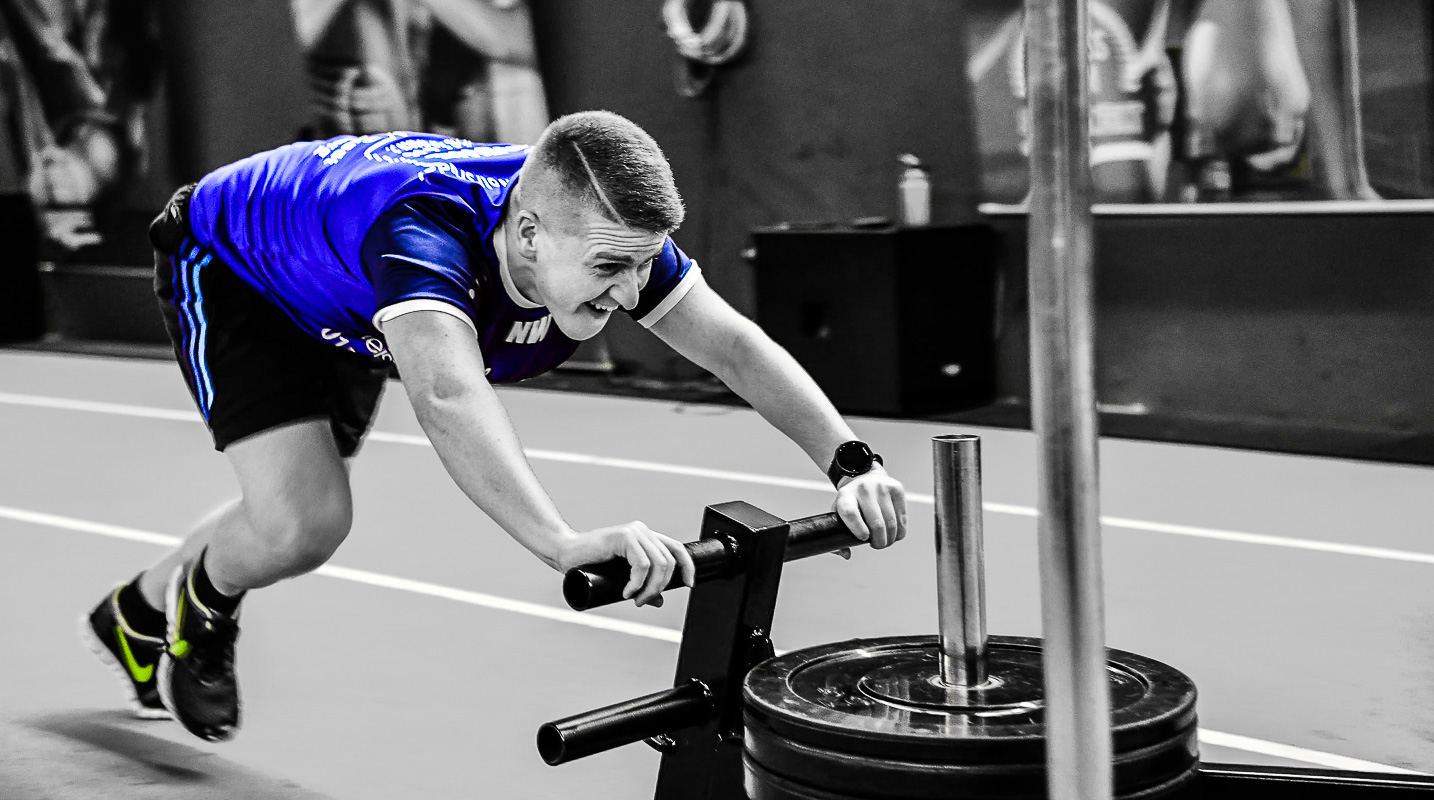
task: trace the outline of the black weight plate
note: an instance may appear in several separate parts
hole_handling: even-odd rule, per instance
[[[818,747],[860,754],[945,763],[987,764],[1040,762],[1044,752],[1044,690],[1040,676],[1041,640],[1022,637],[989,637],[987,667],[991,679],[984,688],[954,694],[939,685],[939,652],[936,636],[858,639],[799,650],[763,662],[748,672],[743,689],[748,724],[768,729],[779,736]],[[1119,753],[1171,740],[1194,722],[1196,693],[1193,683],[1179,671],[1151,659],[1118,650],[1108,650],[1114,752]]]
[[[905,793],[905,787],[899,784],[890,786],[881,794],[863,794],[852,790],[837,792],[808,785],[800,781],[785,778],[768,770],[748,756],[744,756],[744,792],[748,800],[896,800],[907,800],[913,796]],[[1154,786],[1131,794],[1115,794],[1116,800],[1196,800],[1200,765],[1196,764],[1183,773],[1158,786]],[[949,799],[974,800],[990,800],[991,796],[948,792],[944,797]],[[1043,789],[1037,794],[1027,796],[1028,800],[1045,800],[1047,794]]]
[[[744,755],[744,792],[747,800],[869,800],[858,795],[831,792],[782,777],[765,769],[748,755]]]
[[[864,797],[896,796],[922,800],[965,796],[1005,800],[1041,796],[1045,790],[1045,763],[1040,760],[1033,763],[955,764],[862,755],[819,748],[782,738],[758,726],[747,726],[744,739],[747,757],[768,771],[817,789],[855,793]],[[1194,724],[1169,741],[1114,756],[1114,784],[1117,794],[1129,794],[1167,783],[1198,765],[1197,729]]]

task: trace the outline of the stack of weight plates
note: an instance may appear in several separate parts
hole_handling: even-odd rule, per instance
[[[1033,638],[989,637],[986,684],[967,690],[952,690],[939,681],[939,648],[935,636],[855,640],[805,649],[767,660],[750,671],[745,682],[745,789],[750,800],[842,800],[986,798],[1004,800],[1047,798],[1041,641]],[[1167,665],[1136,655],[1110,649],[1108,663],[1111,696],[1115,797],[1125,800],[1184,797],[1192,790],[1198,769],[1195,685],[1183,674]]]

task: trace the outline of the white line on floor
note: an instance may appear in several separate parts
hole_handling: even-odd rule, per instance
[[[349,568],[326,565],[317,569],[316,574],[359,583],[461,602],[482,607],[669,642],[680,642],[681,632],[662,627],[624,621],[418,581]],[[1260,754],[1295,760],[1334,769],[1402,774],[1424,774],[1401,768],[1202,728],[1198,731],[1202,742]],[[181,541],[179,537],[41,512],[0,506],[0,517],[22,522],[168,547],[175,546]]]
[[[1434,554],[1185,525],[1103,516],[1101,523],[1110,528],[1185,536],[1204,539],[1414,563],[1434,564]],[[539,449],[525,449],[526,456],[535,460],[653,472],[690,477],[832,493],[828,482],[662,463]],[[142,406],[0,392],[0,403],[7,404],[198,423],[201,417],[195,412]],[[429,441],[423,436],[375,431],[368,438],[375,442],[430,447]],[[1031,507],[985,501],[982,506],[986,512],[1036,518],[1038,511]],[[929,494],[909,493],[906,498],[913,503],[932,505],[935,499]]]
[[[197,412],[143,406],[10,393],[0,393],[0,403],[53,409],[79,411],[127,416],[190,422],[200,422],[201,418]]]
[[[475,592],[333,565],[325,565],[316,570],[317,574],[349,581],[441,598],[469,604],[603,630],[672,642],[680,641],[680,632],[669,628],[625,621]],[[180,537],[22,509],[0,506],[0,518],[168,547],[180,544]]]
[[[1330,769],[1363,772],[1383,772],[1404,775],[1424,775],[1425,773],[1380,764],[1373,762],[1256,739],[1248,737],[1199,728],[1200,743],[1215,746],[1221,746],[1264,755],[1315,764]]]

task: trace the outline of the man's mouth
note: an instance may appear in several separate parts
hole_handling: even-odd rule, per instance
[[[589,301],[584,304],[596,313],[601,314],[610,313],[618,308],[618,304],[614,303],[609,304],[596,301]]]

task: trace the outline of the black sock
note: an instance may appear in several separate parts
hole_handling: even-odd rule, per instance
[[[234,615],[245,592],[241,592],[233,597],[222,594],[214,587],[209,578],[204,563],[207,548],[201,555],[194,568],[192,581],[194,592],[198,601],[211,610],[230,617]]]
[[[145,636],[161,637],[165,635],[166,621],[163,612],[150,605],[138,588],[142,573],[120,589],[118,599],[119,611],[125,622],[133,631]]]

